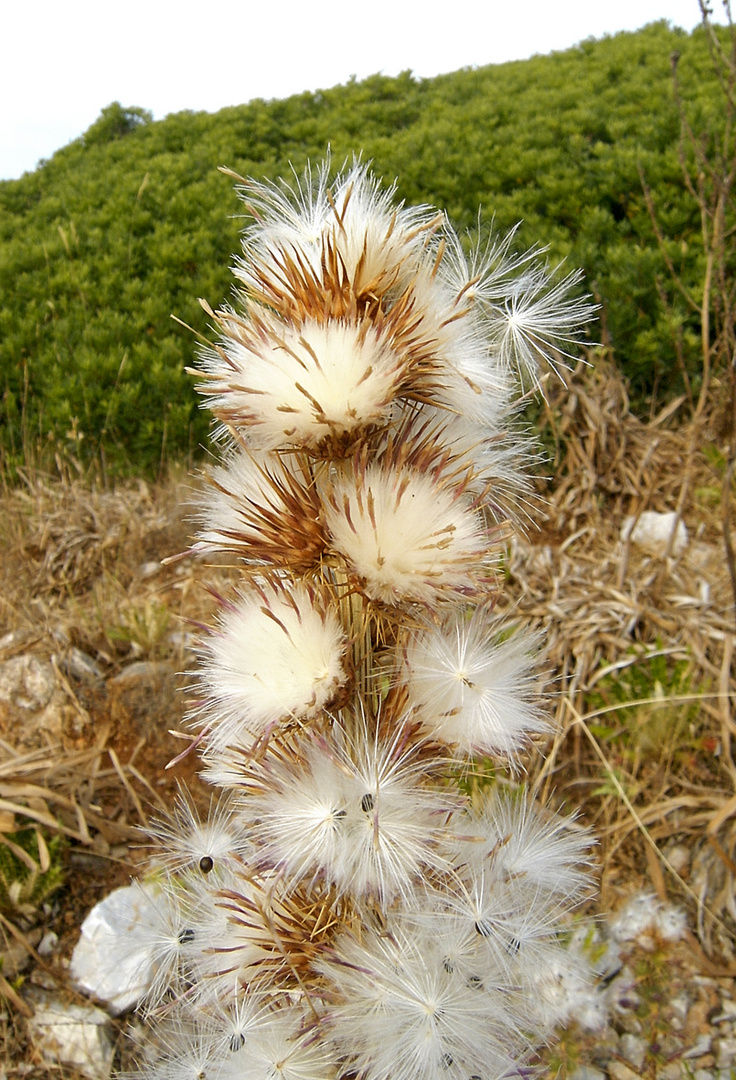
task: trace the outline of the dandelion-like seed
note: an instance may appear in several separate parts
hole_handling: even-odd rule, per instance
[[[501,361],[526,375],[533,381],[537,382],[539,369],[547,363],[554,371],[559,366],[566,366],[573,357],[571,350],[579,345],[583,328],[590,320],[595,309],[584,299],[571,297],[570,292],[580,281],[582,276],[579,271],[574,271],[555,283],[544,267],[536,266],[511,288],[502,302],[491,306],[491,321]]]
[[[468,793],[464,783],[478,755],[512,766],[548,724],[538,697],[534,656],[540,635],[502,626],[494,612],[503,581],[497,572],[511,525],[527,514],[533,451],[514,426],[514,399],[543,362],[562,363],[591,313],[574,273],[560,280],[546,270],[540,249],[516,253],[513,233],[467,250],[441,212],[403,206],[360,162],[331,179],[329,164],[284,184],[245,181],[241,191],[249,213],[232,305],[210,314],[215,342],[199,354],[199,387],[224,449],[200,498],[193,554],[226,553],[242,575],[199,643],[198,694],[190,713],[206,781],[223,792],[205,817],[182,792],[170,815],[149,829],[156,851],[147,882],[139,887],[134,927],[105,930],[93,991],[113,1002],[143,999],[148,1045],[138,1072],[142,1080],[499,1080],[522,1075],[534,1047],[569,1013],[563,988],[586,986],[584,964],[561,941],[570,909],[588,895],[589,842],[576,822],[533,807],[521,791]]]
[[[205,714],[210,725],[236,736],[244,730],[259,738],[270,726],[287,719],[309,720],[328,704],[346,677],[343,663],[345,635],[334,612],[324,609],[313,592],[306,585],[297,584],[290,588],[283,585],[264,585],[241,596],[221,613],[217,630],[204,643],[205,656],[201,676],[206,703]]]
[[[148,1048],[150,1059],[143,1072],[151,1080],[197,1080],[219,1074],[224,1058],[218,1046],[215,1031],[212,1026],[189,1016],[178,1016],[161,1024],[157,1030],[155,1044]]]
[[[237,864],[252,852],[252,845],[239,826],[236,807],[232,798],[224,794],[216,801],[211,800],[208,814],[204,818],[184,791],[180,791],[170,818],[152,820],[146,831],[157,847],[153,861],[173,871],[198,869],[202,874],[214,873],[218,879],[223,872]]]
[[[519,632],[501,640],[497,618],[486,608],[477,610],[470,618],[461,610],[440,626],[431,625],[413,634],[405,650],[403,673],[409,698],[428,733],[439,740],[451,744],[459,754],[494,754],[512,755],[520,750],[530,735],[544,731],[547,725],[534,698],[534,640]]]
[[[304,878],[324,880],[342,896],[369,897],[383,908],[399,894],[410,902],[417,884],[428,871],[447,871],[450,865],[444,849],[447,830],[447,817],[457,798],[427,782],[427,762],[416,743],[408,739],[406,729],[399,725],[391,739],[379,730],[373,733],[364,712],[345,723],[355,733],[350,739],[314,738],[297,757],[293,753],[279,762],[272,757],[264,762],[257,778],[249,778],[253,793],[246,806],[253,819],[248,830],[268,866],[283,870],[284,880],[298,885]]]
[[[378,464],[358,469],[336,481],[324,510],[333,548],[345,557],[350,567],[361,580],[369,597],[391,604],[415,601],[430,603],[447,596],[456,597],[476,594],[489,581],[489,538],[481,516],[472,499],[462,490],[411,468],[396,469]]]
[[[573,819],[549,812],[545,814],[531,808],[527,800],[500,796],[484,801],[462,825],[463,830],[472,838],[465,848],[469,861],[476,864],[492,863],[505,879],[525,880],[559,902],[571,902],[589,890],[589,862],[590,840],[588,833]]]
[[[431,936],[399,923],[390,937],[373,932],[366,934],[360,942],[348,935],[336,940],[333,955],[323,962],[323,970],[331,985],[331,996],[339,1002],[332,1008],[333,1039],[350,1069],[374,1080],[411,1080],[420,1076],[432,1080],[480,1075],[504,1076],[516,1063],[505,1050],[514,1022],[501,993],[493,1000],[448,969]]]

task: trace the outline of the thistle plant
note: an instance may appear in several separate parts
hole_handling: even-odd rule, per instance
[[[190,717],[205,779],[220,791],[206,820],[183,795],[169,820],[153,825],[157,867],[141,895],[146,937],[140,983],[152,1034],[140,1071],[152,1080],[186,1077],[304,1080],[484,1080],[524,1074],[524,1062],[570,1008],[560,987],[583,976],[562,939],[566,917],[588,892],[588,836],[574,821],[532,804],[514,785],[468,783],[479,760],[518,769],[520,753],[548,726],[538,695],[537,638],[505,623],[498,614],[504,547],[524,516],[532,451],[517,429],[515,403],[545,363],[565,362],[592,310],[570,293],[579,275],[557,279],[538,250],[514,254],[512,235],[466,250],[442,213],[398,204],[361,163],[331,181],[326,167],[290,185],[244,182],[241,192],[251,218],[234,271],[238,286],[232,306],[209,312],[217,342],[201,351],[198,387],[215,418],[222,452],[200,504],[195,552],[229,554],[242,571],[238,589],[226,598],[200,643],[199,690]]]

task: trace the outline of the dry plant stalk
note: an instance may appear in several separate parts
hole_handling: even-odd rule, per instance
[[[156,1080],[177,1076],[482,1080],[518,1075],[535,1046],[568,1016],[567,988],[585,986],[586,970],[560,940],[567,916],[588,892],[588,835],[572,821],[535,806],[518,790],[466,784],[477,758],[513,767],[521,751],[548,726],[537,696],[534,638],[499,618],[500,564],[529,490],[523,469],[534,456],[511,423],[522,382],[572,349],[592,309],[569,294],[579,275],[556,280],[537,251],[514,255],[511,235],[466,254],[444,216],[428,208],[404,208],[358,163],[330,183],[326,167],[290,187],[243,181],[242,194],[255,222],[245,231],[236,306],[211,313],[220,340],[201,352],[201,391],[218,422],[224,452],[203,501],[196,552],[230,552],[242,570],[240,588],[220,603],[219,616],[200,644],[199,701],[190,714],[205,778],[222,792],[207,820],[182,796],[170,818],[151,826],[159,853],[140,895],[140,989],[152,1036],[140,1074]],[[130,943],[122,936],[105,963],[129,965]]]
[[[709,424],[728,440],[721,497],[723,538],[736,618],[736,558],[731,532],[732,485],[736,468],[736,277],[734,273],[734,235],[736,228],[734,189],[736,182],[736,28],[733,24],[730,0],[723,0],[725,31],[713,24],[711,5],[704,0],[699,0],[702,27],[708,46],[711,68],[720,88],[720,108],[714,121],[697,121],[691,117],[680,74],[678,52],[671,57],[674,94],[681,125],[679,156],[683,181],[699,214],[704,263],[702,278],[695,289],[688,288],[671,257],[649,186],[640,166],[640,178],[649,215],[670,278],[669,287],[682,297],[688,310],[696,316],[700,326],[700,389],[695,403],[684,363],[679,335],[675,334],[674,345],[693,413],[692,440],[688,458],[692,459],[704,442]],[[661,281],[658,288],[665,308],[673,306],[666,287]]]

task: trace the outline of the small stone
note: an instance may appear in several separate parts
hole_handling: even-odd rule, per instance
[[[693,1074],[693,1080],[714,1080],[714,1074],[711,1070],[702,1068],[696,1070]]]
[[[625,519],[620,531],[621,541],[629,540],[634,544],[654,554],[662,555],[669,549],[674,556],[680,556],[687,546],[689,541],[688,531],[676,512],[667,512],[645,511],[637,517],[629,517]]]
[[[674,1061],[666,1064],[656,1070],[655,1076],[655,1080],[681,1080],[683,1074],[679,1062]]]
[[[48,995],[39,995],[33,1018],[29,1020],[29,1033],[36,1050],[48,1064],[56,1066],[62,1065],[74,1067],[92,1080],[104,1080],[111,1075],[114,1047],[108,1016],[101,1009],[88,1005],[67,1004]]]
[[[618,1061],[611,1061],[608,1065],[608,1073],[611,1080],[639,1080],[639,1074],[634,1071],[622,1062]]]
[[[584,1065],[577,1068],[571,1075],[570,1080],[606,1080],[606,1073],[599,1069],[593,1066],[588,1066]]]
[[[698,1035],[692,1047],[683,1053],[683,1059],[692,1059],[700,1057],[710,1053],[712,1046],[712,1037],[708,1032]]]
[[[31,955],[21,942],[11,940],[5,949],[0,950],[0,973],[9,981],[13,981],[30,966]]]
[[[80,869],[87,871],[100,872],[108,865],[108,861],[102,856],[88,850],[80,849],[73,849],[69,854],[69,862],[71,867]]]
[[[635,989],[636,981],[634,974],[628,966],[624,966],[609,985],[606,994],[609,1006],[614,1013],[627,1013],[638,1005],[639,999]]]
[[[666,1059],[675,1058],[679,1059],[682,1053],[682,1042],[680,1038],[668,1032],[665,1032],[656,1039],[656,1051]]]
[[[32,968],[28,976],[28,981],[35,987],[54,992],[58,987],[58,981],[56,975],[51,971],[37,966]]]
[[[92,848],[97,855],[104,857],[110,855],[110,844],[101,833],[96,833],[92,841]]]
[[[637,1035],[626,1033],[620,1037],[620,1053],[634,1068],[640,1071],[643,1067],[648,1047],[647,1040]]]
[[[716,1056],[716,1065],[718,1069],[730,1069],[736,1059],[736,1038],[732,1037],[718,1038],[714,1047]]]
[[[721,1012],[713,1018],[712,1023],[717,1024],[727,1021],[731,1021],[736,1020],[736,1002],[730,999],[721,999]]]
[[[642,1034],[643,1030],[643,1026],[641,1021],[636,1015],[631,1012],[625,1012],[620,1015],[619,1023],[622,1030],[627,1033],[637,1036]]]
[[[53,931],[49,929],[43,936],[38,946],[37,950],[40,956],[44,957],[49,956],[54,952],[59,940],[58,935]]]
[[[671,999],[669,1003],[669,1008],[673,1015],[683,1022],[686,1020],[690,1009],[690,999],[684,994]]]
[[[59,681],[53,665],[48,659],[31,653],[19,655],[0,663],[0,736],[11,732],[14,748],[48,746],[49,741],[59,741],[62,731],[67,697]]]
[[[71,647],[62,659],[60,663],[65,672],[78,680],[92,685],[102,683],[104,675],[102,670],[95,660],[76,647]]]
[[[26,647],[31,640],[36,636],[33,631],[18,629],[8,632],[0,637],[0,654],[8,654],[19,651]]]
[[[20,709],[36,712],[45,708],[51,700],[57,681],[53,666],[50,662],[34,654],[25,654],[6,661],[0,665],[0,700]]]

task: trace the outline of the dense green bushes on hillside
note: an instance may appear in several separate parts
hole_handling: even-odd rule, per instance
[[[223,109],[217,114],[182,112],[155,123],[142,108],[107,107],[87,133],[20,180],[0,183],[0,443],[7,458],[19,457],[29,444],[66,445],[115,469],[155,469],[164,453],[181,457],[206,440],[206,427],[184,368],[194,359],[196,336],[171,319],[172,315],[204,335],[208,324],[196,298],[216,306],[229,296],[242,208],[217,165],[226,165],[243,175],[277,178],[323,157],[329,145],[335,164],[360,153],[389,182],[397,177],[400,197],[445,208],[457,228],[476,230],[478,209],[502,231],[523,220],[517,242],[549,244],[551,260],[583,267],[588,287],[603,306],[603,326],[642,409],[648,395],[679,390],[672,333],[677,327],[691,378],[697,382],[699,325],[693,312],[664,309],[657,283],[668,274],[645,207],[638,168],[645,170],[674,264],[697,293],[703,258],[697,210],[685,188],[678,158],[679,116],[671,93],[670,54],[677,49],[687,106],[701,129],[718,122],[719,101],[702,32],[690,36],[658,22],[636,33],[588,42],[564,53],[423,80],[377,76],[317,93]]]

